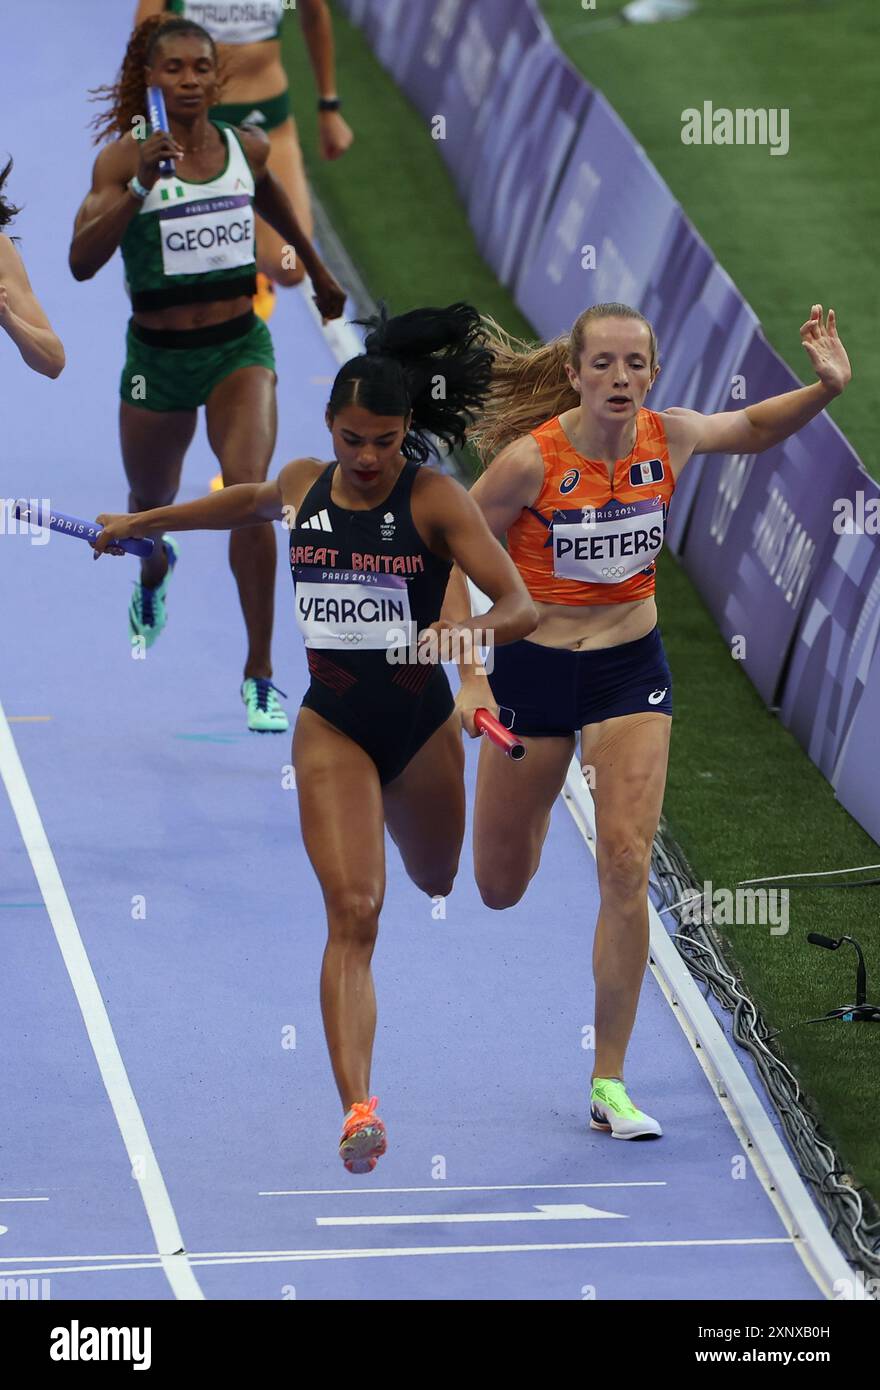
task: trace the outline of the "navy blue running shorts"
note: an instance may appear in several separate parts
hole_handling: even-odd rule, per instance
[[[516,733],[533,737],[570,735],[587,725],[618,716],[653,711],[672,716],[672,679],[658,625],[641,639],[609,647],[579,651],[541,645],[526,639],[494,648],[494,668],[489,676],[492,692],[500,708],[500,720]]]

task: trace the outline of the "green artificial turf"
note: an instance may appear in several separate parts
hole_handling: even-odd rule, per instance
[[[880,311],[877,247],[880,222],[880,104],[877,75],[880,46],[880,4],[875,0],[699,0],[698,10],[678,21],[647,25],[614,24],[625,0],[598,0],[594,10],[583,10],[578,0],[538,0],[561,48],[618,111],[716,256],[758,316],[768,340],[805,384],[814,378],[798,332],[815,301],[836,309],[840,334],[853,363],[854,383],[829,409],[874,478],[880,478],[869,382],[877,364],[875,329]],[[772,156],[767,146],[682,144],[682,111],[702,107],[705,100],[715,108],[788,110],[789,151]]]

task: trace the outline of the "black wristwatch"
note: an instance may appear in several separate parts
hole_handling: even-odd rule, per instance
[[[318,103],[318,112],[334,112],[341,110],[341,102],[338,97],[330,98],[325,98],[321,97]]]

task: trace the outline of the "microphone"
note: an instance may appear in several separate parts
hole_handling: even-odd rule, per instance
[[[806,1020],[811,1023],[837,1018],[847,1021],[880,1022],[880,1007],[866,1002],[866,967],[862,949],[858,941],[848,935],[835,939],[819,933],[810,932],[807,936],[807,941],[811,944],[831,950],[835,950],[845,943],[853,945],[858,957],[856,980],[856,1001],[854,1005],[847,1005],[835,1010],[830,1011],[820,1019]]]

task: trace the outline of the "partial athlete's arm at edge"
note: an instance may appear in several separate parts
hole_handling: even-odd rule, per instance
[[[93,546],[100,554],[120,539],[156,537],[167,531],[211,530],[228,530],[285,519],[282,479],[286,469],[295,467],[297,461],[284,467],[276,478],[262,483],[235,484],[190,502],[151,509],[131,514],[100,514],[96,519],[104,528]]]

